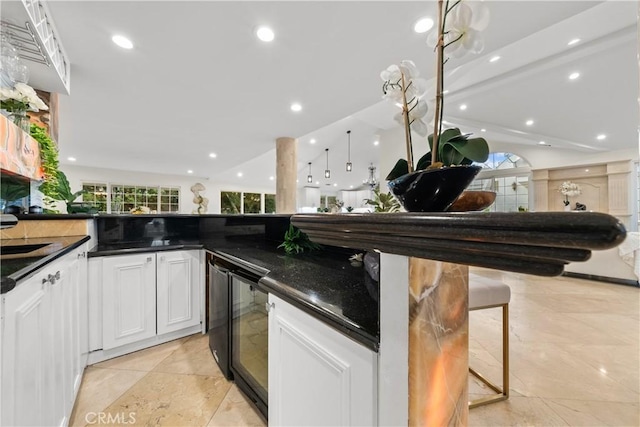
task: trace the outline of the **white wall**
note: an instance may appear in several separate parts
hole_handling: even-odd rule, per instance
[[[207,178],[192,176],[187,176],[128,171],[70,165],[61,165],[61,169],[68,177],[72,191],[78,191],[81,187],[83,182],[99,182],[115,184],[124,184],[158,186],[171,186],[180,187],[180,213],[189,214],[196,208],[190,187],[197,182],[202,183],[207,189],[200,194],[209,199],[208,213],[220,213],[220,191],[238,191],[275,194],[275,181],[271,187],[266,185],[262,188],[247,188],[238,183],[232,183],[212,182]]]

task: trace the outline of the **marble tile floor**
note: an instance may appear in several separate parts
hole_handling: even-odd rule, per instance
[[[501,280],[511,287],[510,319],[511,381],[509,400],[473,409],[468,417],[470,426],[640,426],[640,288],[562,277],[548,278],[474,268],[471,273]],[[195,335],[87,367],[70,425],[96,425],[100,414],[112,416],[99,424],[184,426],[266,426],[265,422],[232,382],[226,381],[210,355],[207,335]],[[499,384],[501,377],[500,351],[501,315],[499,308],[470,312],[470,364]],[[469,376],[470,397],[488,393],[486,387]]]

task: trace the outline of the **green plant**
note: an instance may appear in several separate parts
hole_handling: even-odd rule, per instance
[[[24,181],[16,177],[4,174],[0,176],[0,199],[1,199],[7,202],[11,202],[15,200],[21,199],[30,195],[30,186],[28,181]]]
[[[285,233],[283,242],[277,248],[284,248],[287,255],[299,254],[307,250],[317,250],[321,249],[321,246],[311,241],[306,234],[299,229],[290,224],[289,229]]]
[[[58,170],[56,173],[56,179],[55,186],[52,186],[51,191],[47,198],[54,201],[62,201],[66,203],[68,212],[70,211],[69,206],[73,201],[83,194],[85,194],[87,191],[83,189],[72,193],[69,182],[66,176],[62,171]]]
[[[379,187],[376,187],[373,191],[374,195],[374,199],[365,199],[365,203],[369,205],[374,207],[374,212],[398,212],[400,208],[398,201],[389,193],[381,193]]]
[[[39,146],[42,170],[45,178],[39,188],[43,195],[51,198],[56,192],[57,183],[58,179],[57,174],[59,166],[58,151],[56,144],[49,136],[44,128],[35,124],[31,124],[30,135],[38,142]]]

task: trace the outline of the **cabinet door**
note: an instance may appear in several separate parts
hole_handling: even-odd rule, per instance
[[[106,350],[152,337],[156,335],[156,259],[155,254],[144,253],[131,255],[107,257],[103,259],[102,281],[103,327],[103,348]]]
[[[269,315],[269,425],[377,425],[377,354],[275,296],[269,295],[271,307]]]
[[[49,321],[51,308],[51,295],[47,285],[42,283],[43,275],[38,275],[20,284],[3,298],[4,310],[4,317],[2,341],[2,425],[46,425],[59,424],[60,411],[55,408],[54,396],[57,391],[53,379],[54,356],[53,349],[52,325]]]
[[[180,330],[200,324],[200,281],[202,268],[200,264],[200,251],[171,251],[157,253],[157,319],[158,335]]]

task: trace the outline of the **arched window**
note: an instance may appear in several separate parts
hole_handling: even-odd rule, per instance
[[[487,210],[497,212],[504,212],[529,211],[529,188],[530,166],[528,162],[519,156],[512,153],[496,152],[490,154],[488,159],[485,163],[479,164],[484,168],[468,188],[470,190],[487,190],[496,192],[496,201]]]

